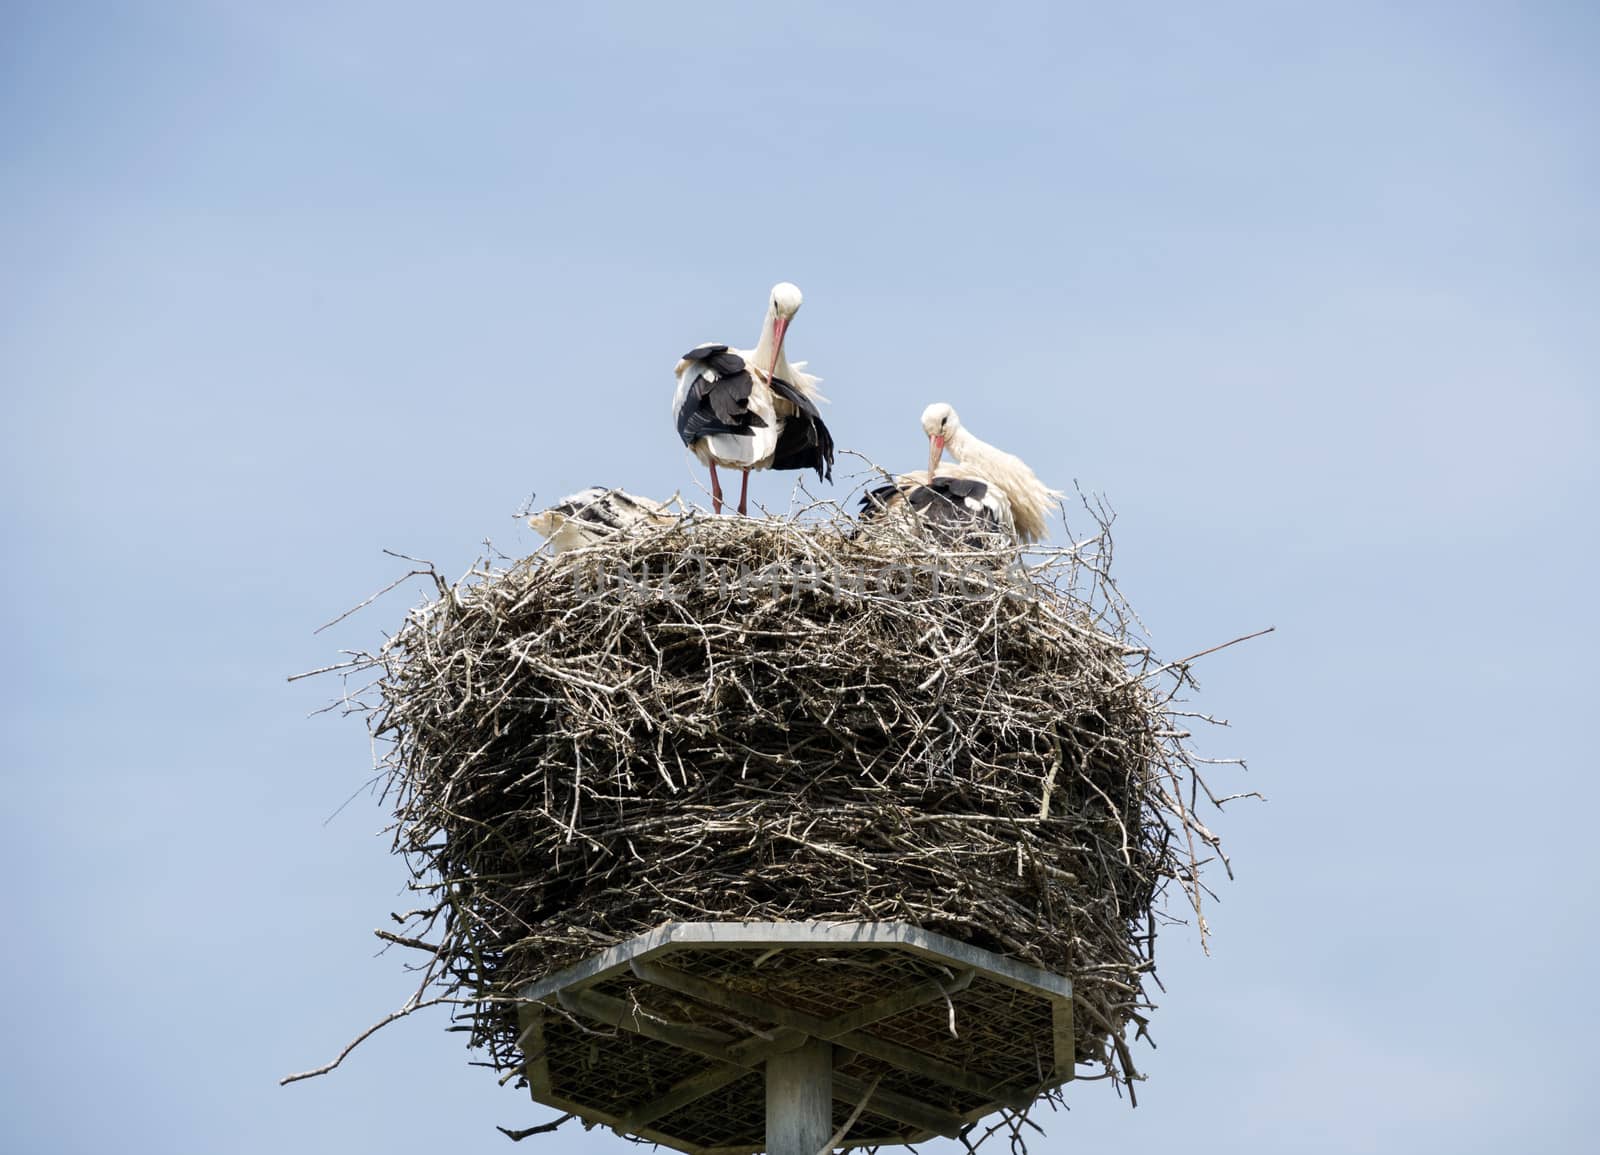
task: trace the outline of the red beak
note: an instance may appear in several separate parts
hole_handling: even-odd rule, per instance
[[[945,437],[941,434],[932,434],[930,438],[930,453],[928,471],[930,481],[934,476],[945,446]]]
[[[775,318],[774,331],[774,344],[772,360],[768,370],[768,377],[770,382],[774,374],[777,361],[781,356],[784,337],[791,318],[779,316]]]

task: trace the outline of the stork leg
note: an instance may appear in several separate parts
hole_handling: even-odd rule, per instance
[[[713,507],[714,513],[720,514],[722,509],[722,493],[715,464],[709,464]]]
[[[747,515],[747,495],[749,470],[742,470],[741,490],[738,511],[740,515]]]

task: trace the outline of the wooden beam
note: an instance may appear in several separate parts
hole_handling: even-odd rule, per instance
[[[833,1086],[833,1046],[826,1041],[811,1040],[801,1047],[768,1059],[764,1066],[765,1086],[765,1136],[767,1155],[814,1155],[831,1149]]]
[[[884,997],[828,1020],[829,1026],[835,1038],[866,1027],[882,1020],[965,991],[976,977],[976,972],[969,970],[960,972],[946,985],[931,979]]]
[[[562,1008],[602,1023],[678,1047],[717,1061],[743,1066],[736,1061],[730,1049],[731,1037],[715,1030],[693,1025],[670,1023],[655,1017],[641,1014],[632,1004],[589,990],[564,990],[556,994]]]
[[[930,979],[866,1004],[828,1020],[814,1019],[813,1023],[826,1026],[827,1033],[809,1032],[818,1037],[837,1038],[928,1003],[963,992],[970,986],[976,976],[976,971],[967,970],[958,973],[946,985]],[[704,984],[708,981],[660,964],[635,960],[629,965],[636,978],[683,993],[692,993],[673,985],[683,979],[693,979]],[[748,996],[753,1007],[758,1003],[766,1011],[784,1009],[755,996]],[[716,984],[716,989],[726,991],[724,987]]]
[[[956,1136],[966,1121],[956,1113],[880,1087],[872,1092],[866,1111],[891,1118],[927,1133],[949,1137]],[[869,1084],[859,1079],[835,1072],[833,1083],[835,1096],[854,1105],[866,1094]]]
[[[728,1082],[761,1067],[767,1049],[793,1049],[792,1035],[780,1040],[755,1039],[734,1045],[730,1036],[712,1029],[665,1022],[639,1013],[636,1006],[595,991],[566,989],[555,994],[559,1004],[573,1013],[701,1055],[724,1067],[731,1067]],[[951,1136],[965,1123],[958,1115],[879,1088],[873,1095],[869,1110],[918,1129]],[[858,1101],[867,1088],[863,1082],[843,1075],[835,1075],[832,1089],[846,1101]],[[710,1081],[712,1071],[701,1072]],[[641,1112],[654,1105],[641,1105]],[[801,1032],[799,1039],[802,1044],[806,1036]]]
[[[803,1032],[779,1029],[771,1039],[754,1037],[728,1047],[728,1056],[733,1062],[716,1064],[681,1080],[661,1096],[630,1109],[626,1114],[626,1130],[636,1130],[732,1083],[749,1075],[768,1059],[799,1047],[809,1040]]]
[[[519,992],[524,999],[545,1000],[558,990],[607,978],[625,970],[629,960],[682,950],[742,948],[768,949],[827,948],[846,950],[877,946],[903,950],[945,966],[976,969],[986,978],[1035,996],[1071,1000],[1073,987],[1067,978],[902,922],[844,922],[836,921],[790,922],[694,922],[665,924],[526,986]],[[1007,818],[1006,822],[1032,821]]]
[[[681,1080],[664,1094],[630,1109],[624,1114],[624,1130],[636,1131],[730,1084],[753,1074],[753,1069],[729,1064],[715,1064]]]
[[[1075,1038],[1072,1002],[1064,1000],[1052,1000],[1052,1035],[1054,1052],[1052,1066],[1052,1076],[1055,1080],[1064,1082],[1073,1078],[1075,1073]]]
[[[630,965],[636,976],[648,982],[734,1012],[755,1017],[820,1038],[828,1038],[844,1047],[889,1063],[901,1069],[1000,1104],[1021,1107],[1032,1101],[1032,1094],[1004,1082],[984,1078],[925,1053],[858,1030],[834,1031],[829,1021],[745,993],[731,990],[706,979],[654,963],[635,961]]]
[[[537,1003],[524,1003],[518,1006],[518,1017],[521,1028],[518,1041],[524,1055],[524,1075],[528,1080],[531,1092],[536,1097],[548,1097],[552,1092],[549,1072],[548,1049],[544,1031],[545,1007]]]

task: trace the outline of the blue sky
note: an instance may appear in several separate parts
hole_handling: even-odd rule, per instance
[[[707,338],[753,344],[768,286],[793,279],[808,295],[789,346],[824,376],[836,438],[894,468],[921,463],[920,409],[948,399],[974,431],[1116,507],[1118,578],[1166,654],[1180,655],[1268,624],[1278,633],[1205,660],[1199,705],[1232,719],[1203,749],[1252,766],[1224,784],[1269,794],[1219,820],[1238,871],[1213,913],[1214,955],[1173,932],[1138,1111],[1095,1083],[1076,1089],[1036,1155],[1110,1144],[1245,1152],[1589,1151],[1600,1118],[1590,1086],[1599,892],[1592,851],[1597,439],[1596,15],[1580,4],[860,5],[12,3],[0,5],[0,377],[4,540],[0,750],[11,833],[0,854],[11,888],[0,1022],[0,1146],[27,1152],[511,1151],[495,1130],[549,1115],[477,1068],[438,1018],[389,1028],[332,1077],[280,1090],[276,1077],[320,1062],[408,993],[407,976],[367,933],[407,902],[371,797],[337,809],[368,775],[360,726],[310,712],[335,688],[283,679],[381,637],[403,597],[314,638],[311,629],[400,573],[385,547],[464,570],[486,537],[513,554],[535,545],[514,510],[598,481],[660,496],[699,485],[667,416],[676,355]],[[542,1150],[621,1153],[616,1136],[565,1130]],[[755,497],[784,509],[785,480],[755,478]]]

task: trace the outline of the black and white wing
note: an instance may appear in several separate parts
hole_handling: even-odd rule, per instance
[[[859,517],[866,522],[897,509],[911,512],[932,538],[944,544],[981,547],[993,546],[999,541],[1014,541],[1015,531],[1009,500],[1001,489],[980,478],[939,475],[928,480],[925,473],[904,475],[887,484],[872,489],[863,494]]]
[[[755,428],[765,428],[767,422],[750,408],[753,379],[742,357],[724,345],[700,345],[684,355],[679,366],[679,388],[674,402],[677,428],[684,445],[692,447],[701,438],[716,435],[750,436]]]
[[[815,469],[820,480],[831,481],[831,472],[835,456],[833,439],[812,399],[784,379],[774,377],[770,383],[773,393],[792,404],[797,410],[796,414],[782,419],[771,468],[778,470],[794,470]]]

